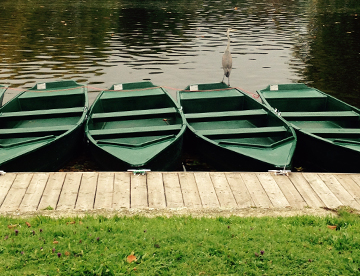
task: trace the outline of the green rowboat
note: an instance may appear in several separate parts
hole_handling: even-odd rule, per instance
[[[91,154],[101,167],[106,170],[117,171],[147,169],[159,171],[178,170],[181,166],[181,159],[183,135],[186,128],[184,117],[177,104],[163,88],[155,86],[150,82],[137,82],[135,83],[125,83],[113,85],[110,89],[100,93],[91,108],[85,130]]]
[[[187,86],[185,90],[179,91],[177,97],[183,109],[189,130],[186,141],[187,147],[197,151],[219,170],[232,171],[261,171],[290,169],[292,165],[292,159],[296,144],[296,137],[294,132],[287,123],[268,108],[238,89],[229,87],[223,83],[214,83],[212,84],[202,84]]]
[[[88,103],[87,92],[87,88],[73,81],[61,81],[57,82],[39,83],[32,88],[19,94],[0,108],[0,169],[6,171],[15,172],[24,171],[28,172],[43,171],[56,171],[73,156],[83,138],[83,125],[86,116]]]
[[[4,95],[7,89],[7,86],[1,85],[0,86],[0,106],[2,105],[3,101]]]
[[[265,89],[258,91],[264,103],[270,107],[275,108],[280,112],[282,117],[290,123],[294,128],[298,137],[298,148],[295,155],[296,160],[303,162],[316,170],[321,170],[333,172],[352,172],[356,173],[360,172],[359,159],[360,161],[360,110],[327,94],[303,84],[280,84],[278,85],[270,85]]]

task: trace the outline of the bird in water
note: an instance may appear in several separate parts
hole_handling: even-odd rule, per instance
[[[226,49],[222,57],[222,65],[224,72],[224,74],[222,82],[224,82],[224,78],[227,77],[228,79],[228,84],[230,87],[230,75],[232,68],[232,59],[230,51],[230,31],[234,31],[234,29],[228,28],[227,31],[227,35],[228,41]]]

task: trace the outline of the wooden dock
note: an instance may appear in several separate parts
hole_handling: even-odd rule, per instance
[[[300,173],[291,173],[287,176],[266,172],[262,173],[242,172],[149,172],[145,175],[134,175],[129,172],[57,172],[53,173],[10,173],[0,176],[0,213],[15,212],[32,212],[46,209],[63,210],[90,210],[103,209],[112,210],[146,208],[168,209],[173,208],[247,208],[251,207],[264,208],[318,208],[322,207],[335,208],[341,205],[348,206],[360,210],[360,174]]]

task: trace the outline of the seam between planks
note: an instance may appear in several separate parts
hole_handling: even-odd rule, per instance
[[[34,173],[31,173],[31,177],[26,188],[25,193],[24,193],[18,206],[17,209],[19,209],[24,198],[29,187],[32,180],[34,176]]]
[[[307,205],[305,205],[309,208],[312,208],[306,200],[302,193],[299,190],[295,184],[289,176],[287,176],[290,181],[295,188],[297,190],[301,197]],[[308,183],[310,188],[311,188],[312,192],[318,196],[320,200],[324,205],[325,207],[325,202],[324,204],[321,198],[320,198],[314,190],[313,188],[306,179],[304,176],[305,181]],[[302,173],[301,174],[302,176]]]
[[[44,192],[48,184],[49,180],[54,173],[50,173],[47,179],[46,183],[39,199],[39,201],[36,206],[36,210],[38,210],[40,203],[43,197]]]
[[[62,194],[64,184],[66,180],[67,176],[68,173],[66,173],[62,182],[61,188],[59,193],[55,208],[53,209],[56,210],[57,210],[61,194]]]
[[[80,182],[77,192],[76,198],[74,204],[73,209],[75,209],[79,195],[80,188],[82,183],[83,173],[81,173]]]
[[[178,181],[181,193],[182,198],[183,206],[186,207],[185,205],[184,194],[183,196],[183,191],[180,180],[179,173],[177,172],[176,174]]]
[[[240,172],[240,176],[242,180],[243,181],[246,188],[249,194],[251,200],[251,204],[254,204],[249,207],[251,208],[258,208],[256,205],[256,203],[249,189],[248,188],[247,184],[246,186],[246,181],[244,179],[242,174]]]

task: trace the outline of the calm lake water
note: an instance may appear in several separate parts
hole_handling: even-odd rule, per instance
[[[69,79],[88,84],[91,92],[109,88],[114,83],[150,80],[156,85],[170,87],[169,92],[175,96],[175,89],[185,88],[188,84],[217,82],[222,80],[221,58],[226,46],[226,29],[230,27],[237,30],[231,34],[231,50],[233,58],[233,70],[231,74],[231,85],[252,92],[274,83],[304,82],[360,107],[359,93],[360,88],[360,0],[237,0],[230,1],[184,0],[153,1],[131,0],[59,0],[55,1],[41,0],[2,0],[0,4],[0,83],[9,84],[11,88],[6,99],[38,82]]]

